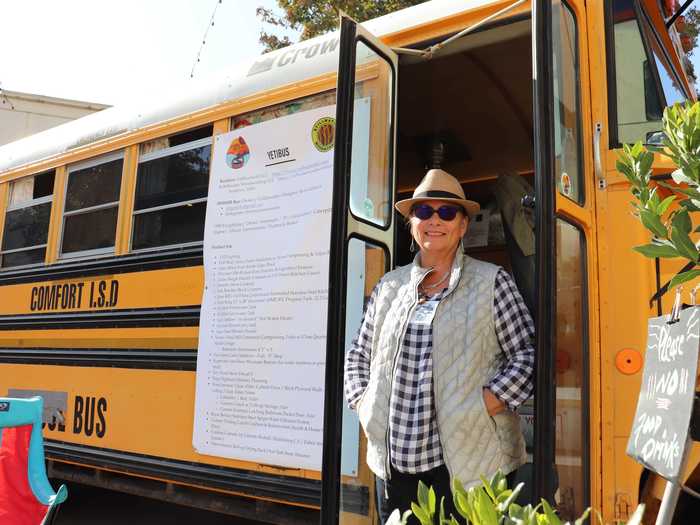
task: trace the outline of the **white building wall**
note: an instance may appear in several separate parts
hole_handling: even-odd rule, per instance
[[[100,104],[50,97],[25,93],[3,90],[0,94],[0,145],[5,144],[24,137],[104,109],[110,106]]]

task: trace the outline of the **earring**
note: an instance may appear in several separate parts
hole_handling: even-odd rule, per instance
[[[415,240],[413,237],[411,243],[410,248],[410,252],[414,252],[416,251],[416,247]]]
[[[465,252],[465,248],[463,238],[464,237],[460,238],[460,245],[461,253],[464,254]]]

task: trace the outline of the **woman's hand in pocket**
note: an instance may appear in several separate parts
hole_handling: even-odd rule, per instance
[[[493,416],[505,410],[506,408],[505,403],[498,398],[491,390],[485,387],[483,390],[483,396],[485,405],[490,416]]]

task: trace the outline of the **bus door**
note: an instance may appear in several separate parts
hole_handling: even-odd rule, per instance
[[[595,310],[589,307],[590,299],[597,296],[594,271],[595,249],[594,204],[595,200],[587,43],[586,3],[582,0],[535,0],[533,4],[533,97],[535,137],[535,184],[537,308],[535,313],[536,333],[536,370],[533,462],[535,495],[555,501],[560,515],[567,520],[575,519],[591,504],[598,506],[599,479],[591,476],[591,472],[600,472],[589,419],[599,417],[591,396],[591,370],[593,361],[589,353],[595,324]]]
[[[337,104],[329,291],[325,396],[321,523],[368,524],[375,522],[374,481],[364,460],[365,452],[357,417],[347,408],[343,390],[343,370],[346,352],[360,324],[364,305],[378,279],[391,268],[394,232],[394,211],[393,207],[396,122],[397,57],[391,50],[349,18],[342,16],[337,91]]]

